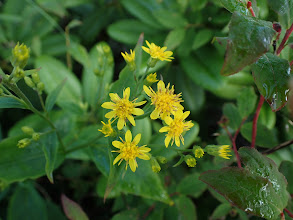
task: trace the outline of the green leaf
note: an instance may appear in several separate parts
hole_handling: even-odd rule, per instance
[[[213,36],[213,31],[209,29],[203,29],[196,33],[192,46],[192,49],[195,50],[201,47],[207,43],[210,42]]]
[[[81,99],[81,86],[77,77],[64,66],[64,64],[52,57],[46,56],[41,56],[36,59],[35,64],[36,68],[42,67],[39,73],[42,82],[44,82],[46,91],[49,95],[56,87],[58,85],[66,78],[66,83],[62,91],[57,98],[57,102],[59,105],[63,102],[72,102],[79,103]]]
[[[90,147],[87,152],[92,161],[94,162],[96,166],[105,177],[108,177],[110,172],[110,162],[109,158],[107,145],[95,145],[91,147]]]
[[[45,168],[46,174],[51,183],[54,183],[53,176],[53,171],[55,167],[55,164],[57,157],[58,144],[56,132],[52,132],[41,136],[40,140],[44,154],[46,159],[46,163]]]
[[[57,85],[55,89],[50,93],[49,94],[46,99],[45,106],[47,112],[50,112],[53,108],[60,93],[66,82],[66,79],[65,79],[58,85]]]
[[[281,22],[282,26],[283,25],[285,26],[282,28],[288,29],[290,26],[292,22],[293,18],[293,1],[291,0],[277,0],[279,1],[272,0],[268,0],[268,3],[272,10],[279,14],[279,18]]]
[[[230,103],[225,103],[223,107],[223,114],[228,118],[229,122],[229,127],[230,125],[232,129],[236,131],[239,127],[241,125],[242,119],[237,108],[234,104]]]
[[[152,136],[152,132],[151,119],[149,117],[145,117],[145,118],[138,120],[136,120],[136,127],[135,125],[132,129],[132,134],[134,138],[138,133],[142,133],[141,140],[139,143],[141,145],[147,145],[150,141]]]
[[[272,27],[272,23],[258,19],[254,17],[246,16],[237,12],[235,12],[232,17],[230,25],[229,37],[226,51],[225,60],[224,64],[220,73],[225,76],[237,73],[246,66],[254,63],[260,56],[269,51],[272,39],[276,33]]]
[[[0,180],[8,184],[13,182],[26,180],[27,179],[32,179],[37,178],[45,174],[45,170],[46,160],[43,152],[41,148],[39,147],[37,142],[33,142],[25,148],[19,149],[17,146],[18,139],[19,140],[25,136],[15,136],[17,137],[7,138],[1,141],[0,146],[0,151],[2,156],[0,158]],[[56,168],[60,164],[64,157],[59,153],[55,165]]]
[[[84,67],[89,66],[90,64],[89,56],[85,47],[73,41],[70,42],[69,51],[70,55],[77,61],[82,64],[83,64]]]
[[[113,216],[114,217],[110,219],[112,220],[135,220],[139,219],[139,213],[137,209],[129,209],[131,210],[126,210],[119,213]]]
[[[195,206],[192,200],[189,198],[185,196],[179,196],[179,198],[175,199],[175,203],[177,210],[178,208],[179,215],[177,219],[193,220],[197,220],[196,211]]]
[[[293,169],[293,162],[289,161],[283,161],[281,164],[279,169],[281,173],[285,176],[288,182],[288,186],[287,189],[290,194],[293,194],[293,175],[292,177]]]
[[[112,82],[114,71],[114,64],[113,60],[114,60],[112,52],[110,46],[105,42],[100,42],[91,48],[89,55],[89,64],[84,64],[84,69],[82,77],[82,87],[84,96],[86,101],[92,106],[96,106],[99,100],[101,100],[105,95],[105,90],[108,85]]]
[[[244,89],[243,89],[240,94],[237,98],[237,104],[238,110],[242,119],[249,116],[254,111],[257,100],[257,97],[252,87],[248,87]]]
[[[197,173],[192,173],[194,174],[190,174],[184,177],[177,186],[176,191],[182,194],[190,196],[197,198],[202,195],[203,192],[207,189],[207,185],[200,181],[199,178],[200,175]]]
[[[186,30],[183,28],[177,28],[171,31],[170,31],[165,40],[164,44],[168,49],[169,50],[173,50],[177,48],[183,41],[186,33]]]
[[[258,122],[264,125],[270,130],[274,129],[276,122],[276,112],[273,112],[270,107],[267,103],[264,103],[260,111],[259,118],[258,117]]]
[[[213,212],[211,218],[211,220],[215,220],[220,219],[226,216],[230,211],[232,207],[231,206],[229,203],[222,203],[224,204],[220,204]]]
[[[0,97],[0,109],[7,108],[14,108],[27,109],[27,107],[21,102],[13,98],[9,97]]]
[[[287,102],[289,90],[289,86],[288,83],[291,75],[290,72],[291,69],[288,61],[270,53],[267,53],[260,58],[253,66],[252,64],[252,70],[256,85],[259,91],[264,97],[271,107],[272,111],[277,111],[284,107]]]
[[[48,213],[48,220],[52,219],[57,220],[65,220],[67,219],[63,213],[60,207],[55,204],[52,202],[48,200],[46,200]]]
[[[152,14],[152,9],[150,6],[151,2],[148,2],[148,4],[145,4],[145,3],[141,1],[131,0],[122,0],[121,2],[125,9],[131,14],[139,19],[143,22],[149,25],[154,28],[158,29],[162,29],[163,27],[163,26],[159,24]]]
[[[184,28],[188,23],[188,22],[183,16],[183,15],[176,12],[173,12],[169,10],[165,9],[158,9],[160,10],[156,10],[153,12],[153,16],[158,20],[158,22],[167,28],[173,29],[176,28]]]
[[[236,11],[242,13],[240,14],[248,15],[250,14],[249,9],[248,11],[247,7],[244,2],[235,0],[220,0],[224,7],[232,13],[234,13]]]
[[[273,130],[269,130],[267,127],[260,123],[258,123],[257,126],[256,145],[259,146],[266,148],[270,148],[276,146],[278,143],[276,135]],[[252,122],[247,122],[249,123],[245,123],[241,128],[241,133],[245,139],[246,139],[251,142],[252,130]]]
[[[20,220],[18,219],[27,220],[41,220],[39,219],[45,220],[49,220],[48,217],[46,205],[44,200],[32,186],[28,184],[24,184],[22,183],[17,186],[9,202],[7,219],[10,220]]]
[[[79,205],[75,202],[71,200],[63,194],[62,193],[61,199],[63,208],[66,215],[70,220],[87,220],[89,219],[85,213]]]

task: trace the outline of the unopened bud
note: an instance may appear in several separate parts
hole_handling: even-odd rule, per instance
[[[195,157],[198,158],[199,158],[203,157],[204,153],[204,150],[199,146],[194,146],[192,152],[193,152]]]
[[[186,163],[188,166],[189,167],[195,167],[196,165],[196,160],[193,156],[189,155],[186,155],[184,159]]]
[[[21,78],[25,77],[25,75],[24,70],[18,67],[16,67],[15,75],[17,78]]]
[[[40,78],[38,72],[36,72],[31,75],[32,77],[33,82],[37,84],[40,82]]]
[[[252,8],[252,4],[251,1],[248,1],[247,4],[247,5],[248,10],[251,6]]]
[[[21,127],[21,129],[23,132],[24,133],[28,135],[31,135],[35,132],[34,129],[28,126],[25,126]]]
[[[30,144],[31,140],[32,139],[25,138],[20,140],[19,139],[17,146],[20,148],[24,148],[28,146]]]
[[[40,133],[34,133],[32,134],[32,138],[34,141],[38,141],[40,138]]]
[[[39,82],[37,85],[37,88],[40,93],[42,93],[43,89],[44,91],[44,87],[45,87],[43,82]]]
[[[152,68],[155,67],[155,66],[158,61],[158,59],[152,58],[150,58],[147,63],[148,66]]]
[[[13,48],[12,53],[12,64],[14,67],[18,67],[22,69],[25,67],[29,58],[30,54],[29,55],[30,51],[28,47],[27,49],[27,46],[23,44],[19,45],[19,43],[17,43],[17,45]]]
[[[280,24],[281,23],[274,22],[273,24],[273,28],[276,32],[280,33],[278,32],[281,32],[282,28]]]
[[[161,168],[159,164],[155,158],[153,156],[151,159],[151,165],[153,172],[157,173],[160,172]]]
[[[25,82],[29,87],[34,88],[35,88],[35,85],[30,77],[25,76],[24,79]]]
[[[158,162],[162,164],[166,164],[167,162],[167,158],[162,156],[158,156],[155,158],[159,161]]]

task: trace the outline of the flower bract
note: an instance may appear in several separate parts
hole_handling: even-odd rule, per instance
[[[121,143],[120,141],[113,141],[112,144],[114,147],[120,149],[112,152],[118,152],[119,154],[115,159],[113,162],[113,166],[114,165],[119,161],[118,165],[120,165],[123,160],[127,161],[126,162],[126,170],[128,165],[129,165],[131,170],[135,172],[138,165],[136,159],[137,157],[144,160],[149,160],[150,156],[147,153],[152,150],[151,149],[147,147],[145,147],[146,145],[139,147],[137,146],[141,138],[141,134],[137,134],[133,140],[132,139],[132,135],[130,130],[128,130],[125,135],[125,140],[121,139]]]
[[[131,115],[143,115],[144,111],[141,109],[135,107],[143,105],[146,101],[143,101],[136,103],[136,99],[132,100],[134,101],[129,101],[130,93],[130,89],[128,86],[123,92],[123,98],[120,98],[117,93],[110,93],[109,95],[111,99],[112,102],[106,102],[102,104],[102,107],[108,109],[109,109],[113,110],[109,112],[104,116],[109,119],[116,118],[114,119],[118,118],[117,128],[120,130],[126,125],[126,120],[128,119],[130,123],[134,126],[136,125],[135,122],[134,117]]]
[[[183,106],[179,103],[182,102],[181,95],[182,94],[174,94],[174,87],[173,85],[170,89],[170,84],[168,84],[166,88],[164,82],[160,80],[157,85],[157,92],[156,92],[150,87],[144,86],[143,88],[145,92],[151,99],[151,104],[155,106],[155,110],[150,115],[151,119],[156,119],[160,117],[163,121],[165,117],[170,116],[170,114],[175,114],[175,112],[179,110],[183,110]]]
[[[175,141],[176,146],[180,147],[180,140],[184,146],[184,141],[183,134],[184,132],[190,130],[190,128],[194,125],[191,121],[187,121],[187,123],[185,120],[191,112],[187,111],[183,113],[184,112],[180,110],[175,112],[174,118],[168,117],[167,116],[164,120],[165,122],[168,126],[163,127],[158,131],[161,132],[168,132],[166,135],[165,141],[165,145],[167,148],[169,144],[172,139],[172,141],[171,145],[173,145],[174,141]]]

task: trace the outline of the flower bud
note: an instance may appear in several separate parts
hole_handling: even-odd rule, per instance
[[[16,67],[15,74],[15,75],[17,78],[21,78],[25,77],[25,75],[24,70],[18,67]]]
[[[157,173],[160,172],[161,168],[159,164],[155,158],[153,157],[151,157],[151,161],[150,159],[151,165],[153,172]]]
[[[167,162],[167,158],[162,156],[158,156],[155,158],[159,161],[158,162],[162,164],[166,164]]]
[[[36,72],[31,75],[32,77],[33,82],[37,84],[40,82],[40,78],[38,72]]]
[[[34,141],[38,141],[40,138],[40,133],[36,133],[36,132],[32,134],[32,138]]]
[[[33,135],[34,131],[35,133],[34,129],[28,126],[23,126],[22,128],[21,126],[21,130],[24,131],[22,132],[28,135]]]
[[[158,59],[154,58],[153,59],[152,57],[148,60],[147,65],[152,68],[155,67],[155,66],[158,61]]]
[[[28,146],[30,144],[31,140],[32,139],[25,138],[20,140],[19,139],[17,146],[20,148],[24,148]]]
[[[188,166],[189,167],[195,167],[196,165],[196,159],[190,155],[186,155],[184,159],[186,163]]]
[[[205,147],[205,152],[206,152],[211,155],[214,156],[221,157],[225,159],[230,159],[229,157],[233,156],[229,154],[231,152],[230,147],[229,145],[209,145]]]
[[[24,79],[25,82],[29,87],[34,88],[35,88],[35,85],[30,77],[25,76]]]
[[[198,158],[199,158],[203,157],[204,153],[204,150],[199,146],[194,146],[192,152],[193,152],[195,157]]]
[[[149,86],[150,86],[154,83],[160,80],[157,79],[157,74],[156,73],[152,73],[148,75],[144,81],[144,85]]]
[[[30,55],[29,56],[30,51],[28,47],[27,49],[27,46],[23,44],[19,45],[19,43],[17,43],[17,45],[13,48],[12,53],[12,65],[15,67],[20,67],[18,68],[23,69],[26,65]]]
[[[43,82],[39,82],[37,85],[37,89],[41,94],[44,89],[44,87],[45,87]]]

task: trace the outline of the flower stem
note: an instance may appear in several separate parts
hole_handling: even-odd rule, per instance
[[[288,30],[286,32],[282,41],[277,50],[277,53],[275,54],[279,55],[285,46],[285,44],[287,41],[293,30],[293,23]]]
[[[262,154],[267,155],[273,153],[278,150],[282,149],[289,146],[293,144],[293,139],[291,140],[290,140],[280,144],[280,145],[274,147],[267,150],[263,152],[262,153]]]
[[[248,118],[245,118],[247,117],[243,118],[241,123],[239,127],[235,133],[232,139],[232,144],[235,155],[236,155],[238,167],[241,168],[242,166],[241,167],[241,162],[239,154],[237,150],[236,141],[238,135],[242,126],[246,120]]]
[[[283,210],[288,213],[287,214],[289,215],[289,217],[293,218],[293,214],[286,208]]]
[[[261,94],[260,96],[260,98],[255,114],[253,120],[252,135],[251,148],[255,148],[255,143],[257,131],[257,122],[261,108],[264,102],[264,98]]]
[[[252,5],[251,1],[248,1],[247,3],[247,7],[253,17],[257,17],[256,16],[252,7]]]

